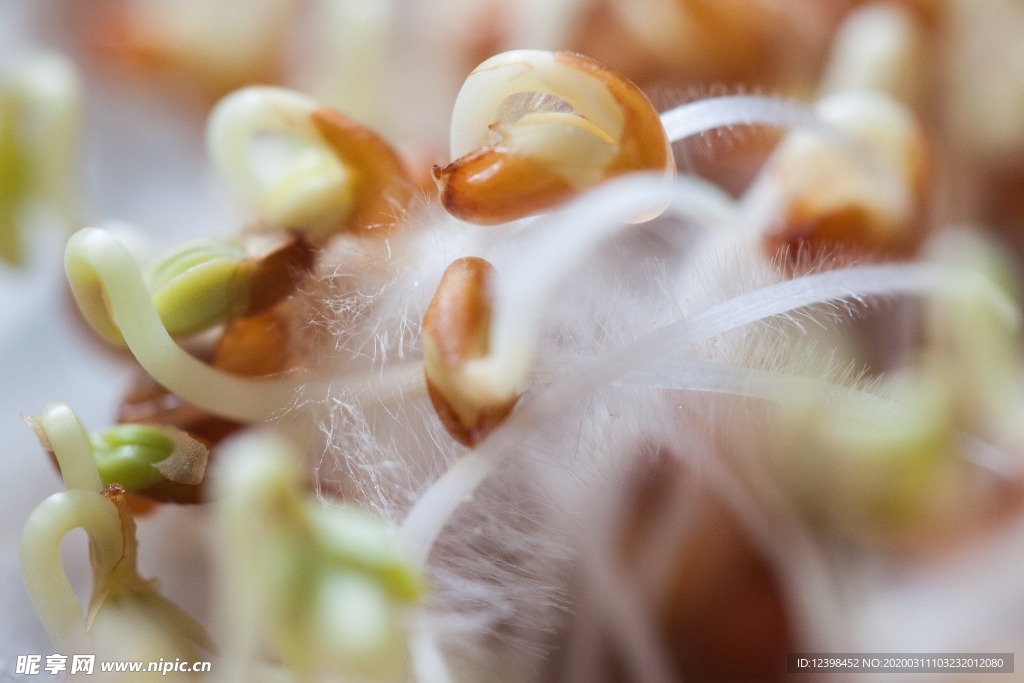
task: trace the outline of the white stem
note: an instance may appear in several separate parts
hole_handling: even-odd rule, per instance
[[[754,95],[739,95],[703,99],[678,106],[661,114],[661,120],[668,138],[672,143],[717,129],[741,125],[746,126],[755,125],[768,126],[784,130],[803,130],[810,131],[830,140],[853,158],[868,172],[879,179],[882,187],[902,184],[900,177],[887,160],[862,140],[830,123],[812,108],[799,102]]]
[[[277,378],[253,379],[230,374],[203,363],[179,347],[167,331],[153,305],[137,264],[124,246],[108,232],[94,228],[85,228],[72,235],[66,250],[66,270],[76,301],[94,328],[109,339],[121,336],[140,364],[156,381],[185,400],[216,415],[243,421],[263,421],[282,414],[290,405],[306,377],[302,375]]]
[[[824,123],[808,106],[793,101],[754,95],[739,95],[708,98],[680,105],[661,114],[661,119],[669,141],[675,142],[716,129],[738,125],[764,125],[784,129],[799,128],[814,129],[836,136],[836,130]]]
[[[834,402],[836,410],[860,407],[897,411],[901,404],[883,395],[817,378],[712,362],[677,359],[666,359],[630,374],[614,383],[624,385],[632,385],[663,389],[727,394],[736,396],[778,401],[791,397],[812,395],[823,401]]]
[[[418,683],[451,683],[453,679],[449,670],[442,651],[439,646],[434,632],[425,620],[421,620],[411,628],[410,645],[412,660],[413,672]]]
[[[21,570],[29,596],[58,652],[83,652],[91,650],[86,628],[84,611],[67,578],[60,560],[60,544],[68,532],[80,527],[86,530],[99,561],[94,569],[98,577],[109,573],[123,553],[124,540],[120,518],[115,505],[99,492],[76,490],[54,494],[42,502],[29,517],[24,530],[21,545]]]
[[[681,349],[754,322],[820,304],[851,299],[859,301],[869,297],[921,293],[933,290],[943,278],[953,275],[948,270],[920,264],[891,264],[848,268],[779,282],[714,306],[690,317],[678,320],[626,346],[599,365],[600,371],[587,378],[586,384],[595,388],[635,370],[639,370],[654,360],[672,355]]]
[[[87,436],[77,416],[67,403],[61,402],[47,404],[39,418],[39,423],[57,460],[66,489],[99,492],[104,488],[95,461],[95,457]]]

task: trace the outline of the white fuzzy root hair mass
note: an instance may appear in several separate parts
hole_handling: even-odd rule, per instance
[[[326,500],[356,497],[394,521],[423,553],[432,589],[425,620],[459,680],[678,680],[681,669],[712,666],[700,652],[674,649],[702,627],[723,630],[734,620],[752,619],[749,647],[737,643],[738,671],[786,648],[858,650],[876,643],[876,604],[904,578],[850,540],[838,542],[796,506],[776,470],[791,446],[778,431],[780,401],[807,388],[827,401],[889,402],[884,386],[842,348],[843,334],[857,333],[867,312],[902,312],[900,304],[928,292],[938,275],[925,265],[804,264],[799,277],[789,278],[730,225],[678,198],[663,217],[642,225],[618,225],[616,215],[646,193],[665,191],[661,180],[639,178],[595,189],[562,212],[483,230],[438,217],[389,241],[385,268],[368,272],[346,262],[356,258],[341,246],[322,265],[323,276],[308,294],[315,303],[310,325],[326,329],[323,373],[333,375],[329,397],[313,406],[322,436],[321,454],[313,464],[319,493]],[[529,303],[538,325],[530,375],[513,415],[472,452],[452,442],[440,425],[418,380],[385,390],[351,384],[347,377],[377,377],[384,386],[416,365],[421,351],[419,320],[446,264],[468,255],[486,257],[498,268],[501,293],[532,287],[536,279],[554,278],[558,285]],[[535,251],[557,241],[581,254],[565,253],[565,271],[552,276],[552,254]],[[936,628],[905,610],[906,635]],[[683,182],[717,200],[714,189],[684,177]],[[963,577],[943,566],[942,577],[962,587]],[[594,231],[608,236],[594,244]]]

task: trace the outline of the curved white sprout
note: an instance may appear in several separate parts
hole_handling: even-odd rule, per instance
[[[113,489],[107,494],[92,491],[72,490],[52,495],[33,511],[24,529],[21,546],[21,570],[30,597],[57,650],[65,652],[94,652],[123,659],[135,656],[152,659],[158,656],[198,659],[215,649],[209,637],[195,620],[160,594],[154,582],[143,579],[137,574],[135,526],[120,490]],[[61,542],[68,532],[77,528],[84,529],[89,538],[93,573],[93,590],[87,614],[83,609],[69,583],[60,559]]]
[[[244,88],[225,97],[216,105],[208,119],[206,137],[208,150],[215,165],[235,192],[250,205],[256,207],[276,228],[344,220],[354,202],[351,173],[330,149],[311,118],[320,107],[315,100],[284,88],[262,86]],[[262,137],[276,138],[278,142],[291,143],[299,149],[286,150],[272,170],[254,160],[252,145]]]
[[[137,264],[125,247],[109,233],[95,228],[86,228],[74,234],[67,244],[65,262],[67,274],[75,299],[89,323],[104,337],[115,340],[121,337],[146,371],[158,382],[187,401],[214,414],[243,421],[262,421],[281,415],[291,404],[304,380],[304,375],[257,379],[240,377],[205,364],[179,347],[168,333],[153,305]]]
[[[737,95],[701,99],[680,105],[661,113],[660,117],[669,141],[675,142],[716,129],[742,125],[761,125],[784,129],[798,128],[815,130],[822,133],[839,137],[838,133],[819,118],[810,107],[794,101],[755,95]]]
[[[52,495],[35,509],[26,523],[21,542],[21,570],[31,600],[58,652],[84,652],[93,650],[86,630],[86,617],[77,597],[71,587],[60,560],[61,541],[71,530],[81,527],[88,534],[94,554],[94,574],[106,577],[121,558],[125,540],[120,517],[115,504],[97,491],[71,490]]]
[[[70,490],[82,490],[98,492],[104,488],[102,482],[88,437],[76,415],[66,402],[53,402],[44,407],[43,411],[32,423],[56,458],[66,487]]]
[[[540,93],[557,96],[570,104],[579,114],[593,123],[614,141],[622,137],[625,121],[621,108],[603,81],[580,69],[575,63],[559,59],[555,53],[537,50],[516,50],[497,55],[483,62],[466,79],[456,99],[451,122],[450,150],[453,158],[457,158],[489,143],[489,128],[506,99],[522,93]]]
[[[215,107],[207,123],[207,144],[210,156],[229,184],[256,211],[263,227],[300,231],[313,246],[321,246],[340,231],[373,232],[399,223],[414,190],[414,184],[399,153],[372,129],[295,91],[277,87],[253,86],[228,94]]]

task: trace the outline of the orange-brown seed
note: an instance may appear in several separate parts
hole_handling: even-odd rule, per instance
[[[446,270],[435,294],[427,309],[423,322],[424,360],[426,383],[430,399],[442,423],[453,438],[470,447],[475,446],[510,413],[518,397],[507,400],[481,398],[463,374],[466,362],[484,357],[488,353],[492,302],[490,284],[494,269],[485,259],[470,257],[456,260]]]

